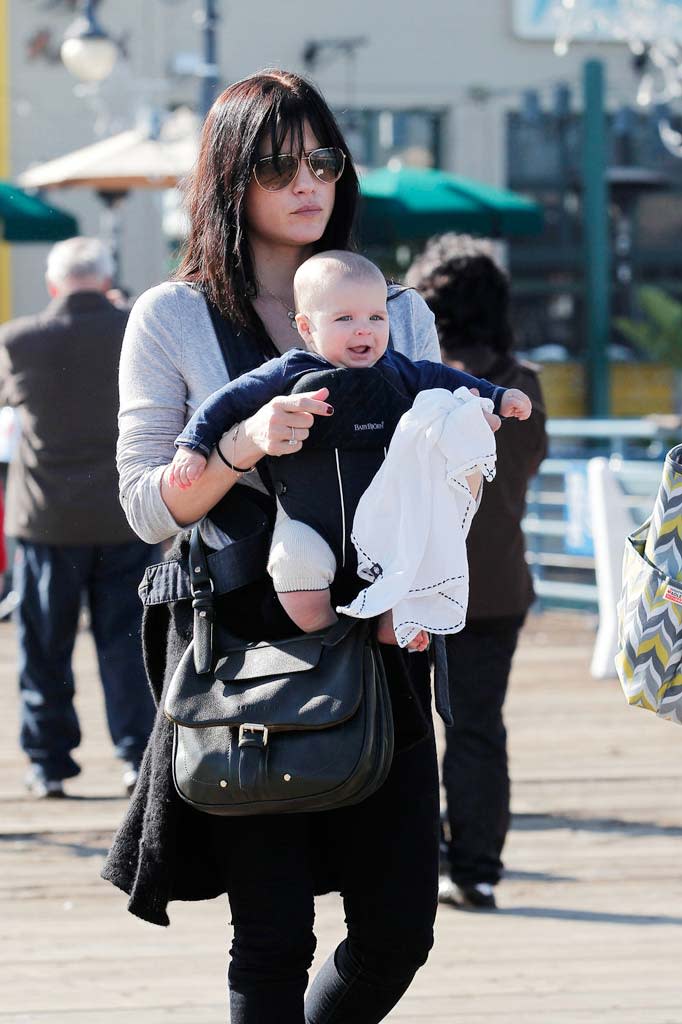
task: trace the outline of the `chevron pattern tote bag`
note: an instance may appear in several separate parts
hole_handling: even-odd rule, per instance
[[[619,639],[616,669],[628,703],[653,712],[663,718],[682,724],[682,444],[670,450],[665,461],[660,488],[651,517],[628,537],[623,561],[623,590],[618,609]]]

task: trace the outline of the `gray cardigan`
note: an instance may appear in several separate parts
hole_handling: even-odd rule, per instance
[[[149,543],[156,543],[173,536],[182,529],[172,517],[161,496],[161,479],[164,469],[175,453],[174,441],[199,404],[229,379],[203,296],[187,285],[173,282],[159,285],[145,292],[136,302],[130,316],[122,349],[119,376],[120,401],[117,458],[120,486],[120,499],[130,525],[141,538]],[[416,291],[407,290],[388,304],[392,344],[409,358],[441,361],[433,315]]]

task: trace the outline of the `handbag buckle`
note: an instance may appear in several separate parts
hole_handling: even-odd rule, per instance
[[[199,581],[190,580],[190,588],[192,596],[196,599],[207,598],[215,593],[215,587],[213,579],[210,577],[207,579],[203,579]],[[208,584],[208,591],[206,588]]]
[[[267,744],[268,740],[268,728],[262,724],[244,723],[239,727],[238,743],[239,747],[246,746],[259,746],[264,748]],[[260,735],[260,742],[255,738]]]

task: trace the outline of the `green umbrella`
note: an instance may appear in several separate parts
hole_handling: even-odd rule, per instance
[[[423,239],[448,231],[461,231],[489,237],[506,237],[541,233],[543,226],[543,211],[539,204],[514,193],[435,169],[402,168],[397,170],[384,168],[366,173],[360,180],[361,194],[360,235],[365,244],[398,243]]]
[[[68,238],[78,234],[78,223],[73,216],[48,204],[38,197],[29,194],[10,182],[0,180],[0,239],[9,242],[52,242]]]

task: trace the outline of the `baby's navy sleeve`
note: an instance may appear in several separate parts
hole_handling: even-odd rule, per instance
[[[399,371],[410,391],[415,395],[421,391],[437,388],[444,388],[451,391],[463,386],[469,389],[477,388],[481,397],[492,400],[495,413],[499,413],[500,404],[506,389],[495,385],[488,381],[444,365],[427,360],[412,361],[393,351],[390,355],[395,359]]]
[[[286,355],[269,361],[254,370],[241,376],[210,395],[197,409],[175,441],[176,445],[199,451],[208,456],[224,432],[254,413],[270,400],[286,390],[288,359]]]

